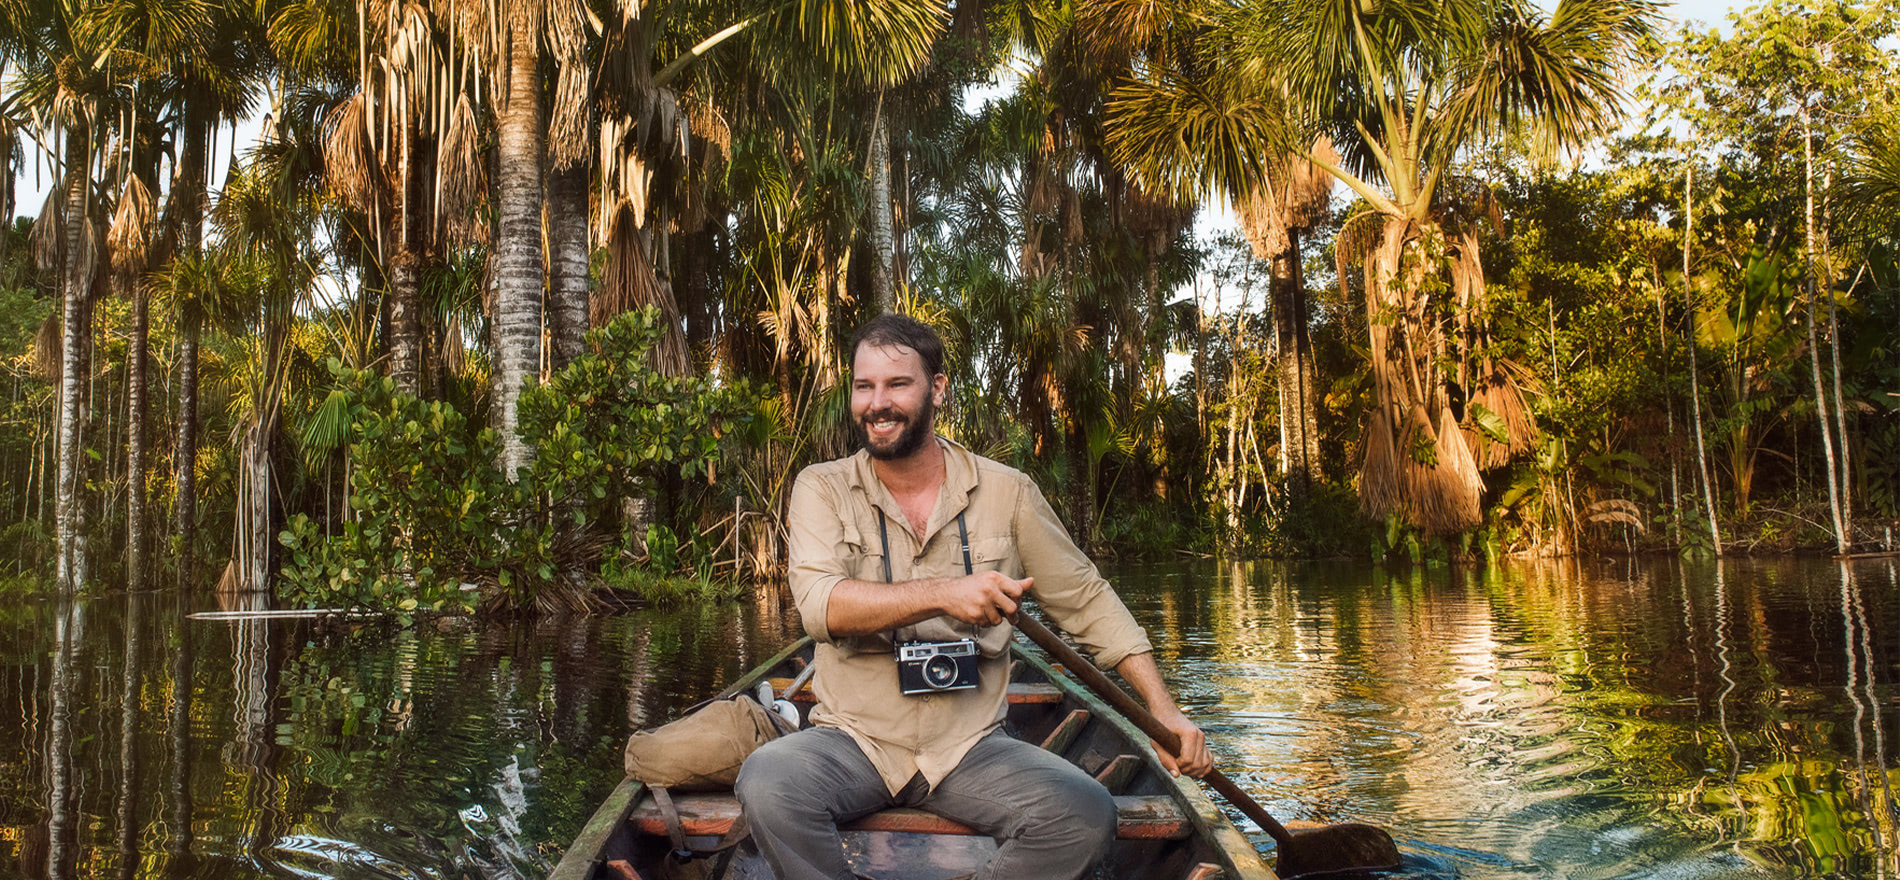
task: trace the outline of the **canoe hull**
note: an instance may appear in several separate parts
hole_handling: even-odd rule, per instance
[[[1275,876],[1251,843],[1190,779],[1169,777],[1149,749],[1144,735],[1034,653],[1015,645],[1007,732],[1055,751],[1102,781],[1116,797],[1121,823],[1109,855],[1091,876],[1103,880],[1214,880],[1274,880]],[[749,839],[725,850],[682,861],[669,855],[673,848],[649,792],[636,781],[623,780],[588,821],[549,880],[772,880],[772,874]],[[879,880],[946,880],[976,871],[996,850],[995,841],[946,820],[915,810],[888,810],[840,829],[853,870]],[[705,851],[721,844],[738,810],[729,793],[674,795],[691,847]],[[733,684],[724,695],[753,691],[761,680],[776,680],[782,690],[810,655],[810,640],[799,641]]]

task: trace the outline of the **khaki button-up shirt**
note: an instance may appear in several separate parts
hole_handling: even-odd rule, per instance
[[[789,504],[789,582],[806,631],[817,641],[814,722],[847,731],[858,743],[894,795],[919,771],[933,788],[979,739],[1001,724],[1005,716],[1010,624],[982,627],[941,616],[884,634],[835,638],[827,629],[828,600],[836,584],[847,579],[875,583],[886,581],[880,521],[888,534],[891,581],[963,576],[965,560],[956,517],[962,513],[968,528],[970,563],[975,571],[998,571],[1014,578],[1035,577],[1030,595],[1104,667],[1115,667],[1127,656],[1152,650],[1145,634],[1090,560],[1075,546],[1036,485],[1024,474],[939,437],[946,455],[946,478],[923,535],[916,534],[888,489],[877,478],[867,453],[807,467],[798,477]],[[892,638],[898,642],[973,639],[979,644],[981,684],[977,689],[908,696],[899,691]]]

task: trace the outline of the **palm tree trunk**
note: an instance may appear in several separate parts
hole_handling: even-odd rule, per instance
[[[190,306],[179,317],[179,365],[177,430],[174,451],[174,539],[177,543],[177,575],[180,588],[188,591],[195,581],[193,540],[197,519],[195,468],[199,422],[198,405],[198,356],[202,327],[199,314]],[[197,101],[186,104],[182,147],[178,163],[178,178],[167,210],[176,212],[170,227],[178,231],[183,252],[195,256],[201,252],[208,138],[213,121],[206,117]]]
[[[548,180],[548,210],[550,258],[549,333],[549,363],[551,372],[558,372],[584,355],[589,317],[588,176],[585,164],[577,163],[573,167],[551,171]],[[560,504],[554,512],[555,526],[562,534],[556,545],[570,548],[557,559],[562,587],[571,593],[570,603],[583,605],[586,586],[586,564],[579,550],[586,527],[575,523],[574,513],[580,509],[578,498]]]
[[[1070,425],[1066,432],[1064,452],[1068,460],[1070,476],[1070,531],[1075,544],[1085,553],[1092,551],[1094,532],[1095,491],[1093,468],[1091,466],[1086,430],[1080,425]]]
[[[557,372],[584,354],[589,308],[588,178],[585,165],[577,164],[571,168],[551,171],[548,180],[549,243],[551,247],[549,321],[550,365]]]
[[[1693,159],[1685,169],[1683,266],[1686,336],[1689,359],[1689,378],[1692,395],[1692,418],[1695,430],[1698,465],[1714,554],[1719,558],[1723,552],[1704,436],[1696,352],[1695,309],[1691,294],[1691,245],[1693,238]]]
[[[1270,285],[1276,347],[1279,353],[1277,376],[1281,401],[1283,433],[1282,458],[1290,492],[1296,497],[1304,494],[1323,480],[1320,461],[1315,392],[1316,379],[1309,325],[1310,318],[1299,258],[1299,230],[1288,228],[1288,249],[1274,256]]]
[[[144,588],[147,573],[146,446],[148,408],[147,401],[147,382],[149,326],[149,301],[144,284],[130,278],[132,313],[127,355],[127,543],[126,547],[127,589],[136,593]]]
[[[86,578],[83,538],[84,499],[81,488],[81,445],[88,402],[84,398],[87,377],[86,356],[90,333],[90,299],[93,263],[87,236],[87,206],[89,135],[75,126],[66,133],[66,165],[65,266],[62,274],[61,367],[58,418],[58,475],[55,495],[56,581],[62,593],[71,594]]]
[[[1835,534],[1838,553],[1845,554],[1850,541],[1843,519],[1834,442],[1832,436],[1832,419],[1822,376],[1816,326],[1819,292],[1816,280],[1814,253],[1816,244],[1813,177],[1813,150],[1809,111],[1804,99],[1801,109],[1801,118],[1804,154],[1804,209],[1806,278],[1808,291],[1808,313],[1805,320],[1810,356],[1811,372],[1827,475],[1830,509]]]
[[[195,315],[182,316],[178,354],[179,361],[177,435],[175,446],[175,471],[174,536],[178,543],[177,556],[178,580],[182,590],[189,590],[195,579],[193,537],[197,520],[195,466],[198,425],[198,355],[201,327]]]
[[[1823,263],[1822,281],[1828,292],[1828,334],[1832,371],[1832,394],[1838,429],[1840,458],[1839,465],[1841,496],[1840,505],[1844,532],[1848,546],[1854,544],[1854,487],[1848,417],[1842,394],[1840,346],[1841,340],[1838,318],[1837,298],[1832,294],[1833,269],[1829,231],[1832,217],[1826,194],[1832,191],[1834,182],[1830,171],[1822,189],[1823,197],[1823,224],[1821,232],[1821,247]]]
[[[895,310],[895,293],[897,284],[894,273],[895,241],[888,123],[884,109],[884,94],[880,92],[873,118],[868,166],[870,229],[870,243],[873,254],[871,274],[875,303],[880,314],[889,314]]]
[[[407,245],[399,249],[391,261],[388,289],[388,373],[400,393],[418,395],[421,389],[421,327],[420,315],[421,257]]]
[[[496,278],[496,363],[494,373],[494,416],[502,440],[501,465],[509,480],[530,463],[532,452],[520,438],[517,407],[521,392],[539,371],[541,358],[542,308],[545,273],[541,221],[544,193],[541,173],[543,156],[539,56],[532,0],[514,0],[507,5],[511,43],[508,90],[501,106],[498,137],[498,227],[495,240]]]
[[[274,477],[271,467],[272,438],[275,433],[275,416],[260,410],[253,415],[250,424],[245,426],[238,450],[236,516],[233,553],[237,586],[245,590],[263,590],[267,587],[275,532],[270,523],[274,497]]]

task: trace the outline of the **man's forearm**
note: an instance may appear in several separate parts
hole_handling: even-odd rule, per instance
[[[837,583],[830,594],[826,609],[826,626],[833,637],[865,635],[884,632],[930,619],[943,613],[937,598],[944,593],[944,579],[924,579],[888,584],[847,579]]]
[[[1205,734],[1178,707],[1169,693],[1151,654],[1146,652],[1128,656],[1117,665],[1116,669],[1146,704],[1151,714],[1175,735],[1178,740],[1171,755],[1166,748],[1157,747],[1158,756],[1169,773],[1183,772],[1199,778],[1213,769],[1213,759],[1206,743]]]
[[[1117,672],[1134,690],[1153,715],[1161,717],[1180,713],[1150,653],[1143,652],[1129,655],[1115,667]]]

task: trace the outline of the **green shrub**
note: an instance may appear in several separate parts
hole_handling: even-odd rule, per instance
[[[521,435],[537,451],[531,465],[509,482],[495,465],[501,447],[496,431],[472,426],[453,406],[398,393],[390,379],[330,363],[347,404],[352,518],[326,534],[308,517],[294,516],[279,539],[288,550],[282,578],[285,599],[305,606],[407,611],[529,608],[548,588],[581,589],[561,576],[588,562],[591,547],[626,543],[597,534],[614,516],[616,503],[673,471],[687,477],[710,474],[719,456],[719,439],[756,411],[756,392],[709,377],[662,377],[648,357],[664,329],[655,309],[625,315],[588,335],[592,350],[543,386],[524,390],[519,406]],[[674,542],[659,574],[668,575],[687,557]],[[609,558],[621,575],[619,553]]]

